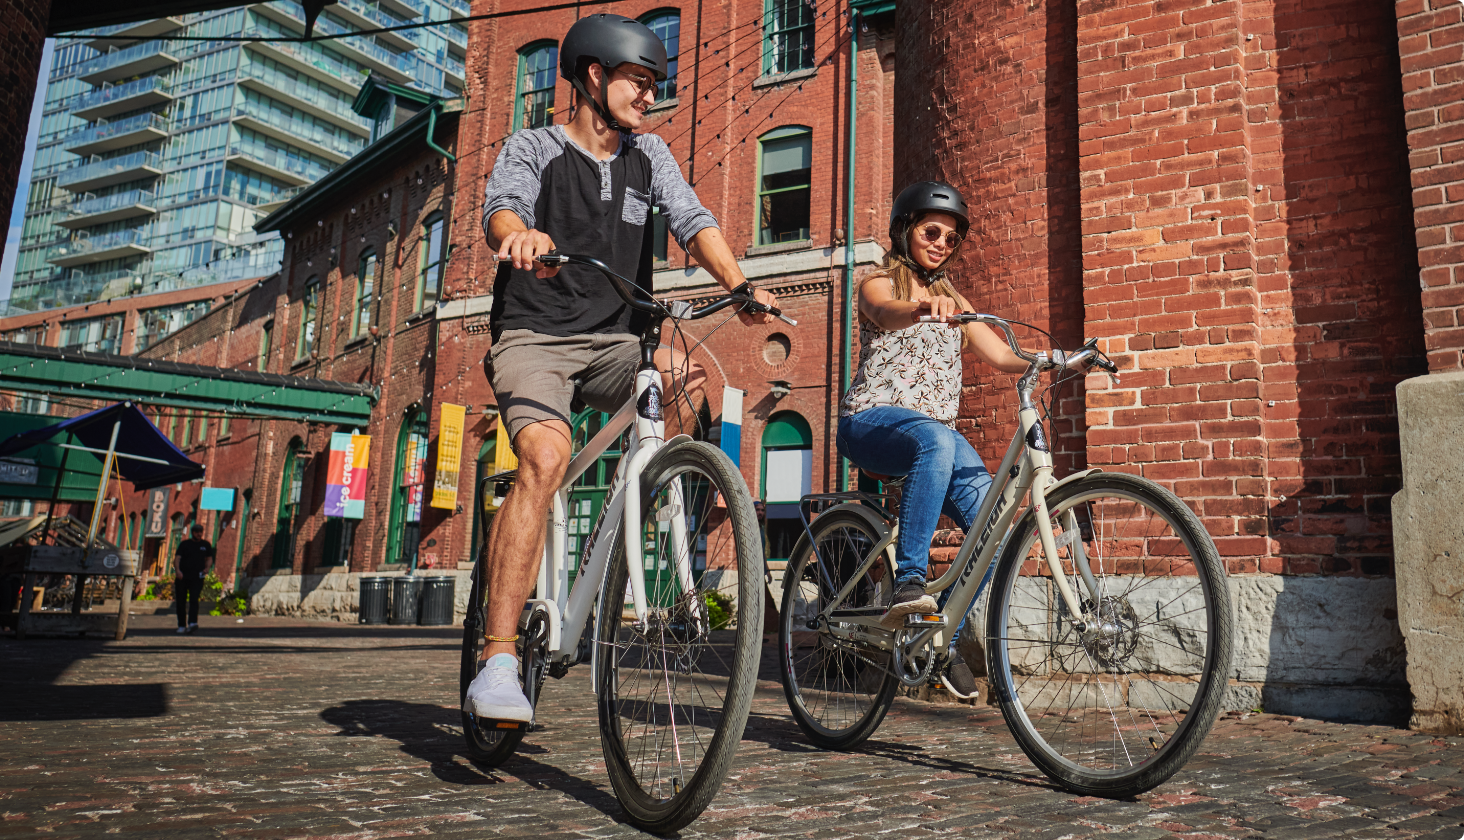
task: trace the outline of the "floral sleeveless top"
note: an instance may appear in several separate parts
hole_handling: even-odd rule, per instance
[[[943,324],[925,323],[889,332],[861,318],[859,364],[851,385],[841,404],[840,417],[847,417],[877,406],[892,406],[912,409],[952,427],[958,415],[962,376],[961,352],[963,331]]]

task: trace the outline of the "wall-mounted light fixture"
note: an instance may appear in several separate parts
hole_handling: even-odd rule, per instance
[[[771,393],[775,400],[780,400],[790,394],[793,387],[791,383],[785,380],[770,380],[771,388]]]

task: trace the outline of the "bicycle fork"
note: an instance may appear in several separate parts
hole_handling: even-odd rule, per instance
[[[1048,567],[1060,596],[1077,630],[1081,632],[1087,629],[1087,622],[1080,602],[1064,573],[1044,490],[1052,483],[1053,463],[1034,408],[1024,407],[1020,412],[1020,420],[1028,443],[1027,456],[1035,474],[1030,490],[1034,509],[1038,517],[1037,526],[1038,535]],[[1073,510],[1064,511],[1062,525],[1064,532],[1063,545],[1072,547],[1070,553],[1074,568],[1078,571],[1094,605],[1100,602],[1099,587],[1088,563]]]

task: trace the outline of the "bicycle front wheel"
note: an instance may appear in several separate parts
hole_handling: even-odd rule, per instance
[[[1221,709],[1232,652],[1232,618],[1225,571],[1210,537],[1182,501],[1152,481],[1119,473],[1097,473],[1062,487],[1048,496],[1049,521],[1041,524],[1034,508],[1014,528],[995,574],[986,625],[989,670],[1006,722],[1025,753],[1046,775],[1079,794],[1118,798],[1135,795],[1157,786],[1180,769],[1200,745]],[[1091,619],[1076,625],[1055,585],[1039,539],[1038,527],[1052,528],[1064,577]]]
[[[631,822],[648,831],[667,834],[689,824],[704,810],[722,784],[742,736],[756,684],[764,610],[764,558],[753,505],[740,472],[721,451],[703,442],[684,442],[659,451],[642,474],[643,564],[630,569],[622,540],[617,542],[601,598],[595,633],[596,678],[600,728],[608,776]],[[648,612],[644,620],[635,619],[628,582],[630,573],[643,576]]]
[[[798,541],[784,575],[779,628],[779,652],[783,687],[795,722],[815,745],[828,749],[849,749],[867,739],[879,726],[892,703],[899,683],[890,669],[889,631],[823,621],[820,617],[853,578],[854,583],[844,601],[834,607],[838,609],[867,609],[879,615],[890,603],[894,577],[887,554],[882,552],[866,570],[863,564],[883,536],[871,521],[850,509],[821,514],[811,525],[812,543],[806,536]]]

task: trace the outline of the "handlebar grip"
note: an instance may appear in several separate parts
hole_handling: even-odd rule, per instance
[[[1108,359],[1103,357],[1097,357],[1094,362],[1095,366],[1112,374],[1116,374],[1118,369],[1115,363]]]

